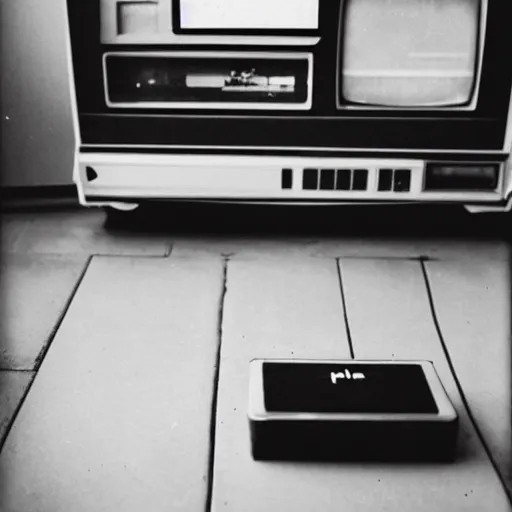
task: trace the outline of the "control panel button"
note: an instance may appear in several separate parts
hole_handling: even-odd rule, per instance
[[[306,168],[303,172],[303,190],[318,190],[318,169]]]
[[[364,169],[355,169],[353,172],[353,181],[352,190],[363,191],[367,189],[368,175],[368,170]]]
[[[335,180],[335,173],[334,169],[322,169],[320,173],[320,190],[334,190]]]
[[[410,169],[398,169],[394,171],[393,190],[396,192],[406,192],[410,191],[411,173]]]
[[[378,191],[391,191],[392,189],[393,173],[393,169],[380,169],[379,172]]]
[[[351,169],[338,169],[336,172],[336,190],[350,190],[351,180]]]

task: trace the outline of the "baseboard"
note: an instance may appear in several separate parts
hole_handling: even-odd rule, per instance
[[[3,211],[38,208],[57,208],[75,206],[79,204],[75,185],[64,185],[60,186],[30,186],[16,187],[0,186],[1,210]]]

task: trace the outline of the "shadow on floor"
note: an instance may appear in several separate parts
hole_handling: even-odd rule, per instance
[[[246,237],[253,235],[297,235],[398,237],[411,238],[435,238],[494,239],[509,240],[512,227],[512,217],[511,213],[471,214],[459,206],[426,206],[404,205],[382,206],[368,205],[362,206],[316,206],[227,204],[177,202],[173,203],[141,205],[138,209],[132,212],[109,211],[104,227],[109,231],[162,232],[177,234],[242,234]]]

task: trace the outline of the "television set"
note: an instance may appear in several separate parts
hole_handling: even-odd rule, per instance
[[[77,149],[74,176],[83,205],[131,207],[146,201],[182,199],[190,200],[334,204],[399,203],[458,203],[473,211],[506,211],[512,207],[512,131],[511,108],[512,64],[509,48],[509,28],[512,24],[506,1],[494,0],[67,0]]]

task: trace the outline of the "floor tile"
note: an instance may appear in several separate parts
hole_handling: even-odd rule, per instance
[[[433,295],[436,313],[444,340],[470,408],[497,463],[512,494],[512,388],[511,375],[512,369],[511,346],[512,308],[511,297],[512,283],[509,262],[490,262],[483,258],[480,262],[427,262],[426,268]]]
[[[0,507],[3,512],[16,512],[36,509],[40,512],[123,511],[204,511],[207,487],[211,407],[216,359],[218,320],[223,278],[222,265],[217,262],[156,259],[108,258],[99,257],[94,259],[47,354],[8,438],[0,457]]]
[[[1,445],[8,428],[19,405],[33,377],[33,372],[4,371],[0,371],[0,445]]]
[[[4,254],[0,259],[0,369],[22,369],[31,370],[35,368],[38,358],[43,351],[60,319],[85,267],[87,259],[83,256],[67,257],[27,254]]]
[[[20,216],[13,214],[2,213],[0,217],[0,251],[5,252],[12,251],[16,246],[17,241],[33,220],[33,216],[27,215]]]
[[[419,467],[388,470],[380,479],[384,486],[376,493],[371,487],[372,470],[364,472],[354,478],[354,488],[373,497],[376,502],[387,503],[390,508],[399,503],[402,510],[464,510],[497,511],[510,510],[508,499],[466,412],[437,333],[430,309],[426,287],[421,267],[418,262],[397,261],[341,260],[340,265],[343,279],[347,310],[355,357],[363,359],[419,359],[432,361],[459,415],[459,439],[457,460],[452,464],[421,468]]]
[[[340,483],[322,484],[323,477],[331,471],[315,465],[299,465],[254,462],[251,456],[249,425],[247,419],[248,379],[249,361],[254,358],[350,358],[350,353],[345,326],[336,264],[334,260],[308,259],[300,261],[283,257],[280,262],[274,259],[257,261],[230,261],[228,268],[227,289],[224,311],[220,373],[218,395],[213,502],[212,510],[255,511],[267,511],[346,510],[339,501],[329,499],[337,494]],[[307,497],[317,485],[318,495]]]
[[[11,250],[22,253],[108,255],[157,256],[165,256],[170,250],[170,241],[168,235],[133,231],[107,230],[105,226],[105,212],[98,208],[75,208],[70,210],[47,211],[39,212],[14,244]],[[28,218],[30,214],[19,213],[19,219]]]
[[[343,325],[322,334],[313,331],[326,328],[333,299],[323,294],[329,287],[315,279],[310,283],[302,277],[308,273],[308,264],[285,271],[276,269],[269,275],[264,262],[230,262],[222,341],[222,354],[218,401],[213,504],[214,510],[253,511],[280,510],[312,511],[457,510],[501,511],[510,510],[506,494],[464,410],[432,321],[420,264],[408,261],[362,260],[351,259],[340,261],[351,336],[357,358],[432,359],[459,412],[461,420],[459,458],[455,464],[337,464],[256,462],[251,458],[248,428],[245,412],[247,404],[247,363],[253,357],[289,356],[322,358],[347,356],[346,346],[333,341],[344,329]],[[291,272],[297,282],[306,281],[304,290],[291,286],[287,275]],[[286,320],[273,327],[273,315],[285,314]],[[314,303],[301,310],[296,304]],[[331,276],[332,287],[337,285],[337,277]],[[318,270],[309,269],[313,275],[318,276]]]

